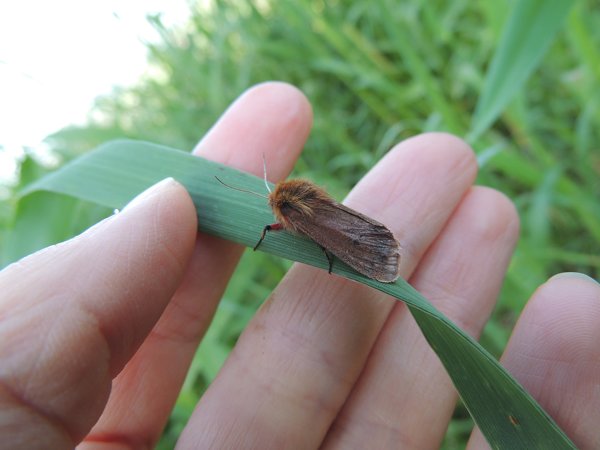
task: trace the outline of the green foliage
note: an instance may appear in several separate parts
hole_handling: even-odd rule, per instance
[[[505,27],[499,44],[487,74],[485,83],[474,114],[470,136],[470,140],[474,139],[487,129],[509,102],[522,88],[531,71],[535,69],[563,23],[564,16],[570,9],[573,2],[568,0],[534,0],[517,2]]]
[[[600,11],[592,0],[579,0],[568,13],[570,2],[531,0],[515,2],[484,2],[431,0],[355,2],[345,0],[257,1],[225,0],[212,3],[210,8],[194,6],[188,26],[178,30],[165,29],[158,17],[150,18],[163,37],[161,43],[149,45],[150,74],[132,88],[120,89],[98,101],[90,126],[66,129],[50,138],[52,145],[67,160],[113,137],[138,138],[190,150],[234,98],[250,85],[275,78],[298,85],[310,99],[315,113],[314,129],[296,171],[324,185],[339,199],[395,143],[422,131],[444,130],[469,138],[478,155],[481,168],[478,182],[506,193],[516,203],[522,219],[522,235],[495,313],[481,341],[496,355],[501,352],[513,321],[534,288],[558,271],[580,271],[600,277],[600,151],[600,92],[596,86],[600,75]],[[247,255],[236,274],[217,313],[216,322],[201,346],[165,436],[165,446],[184,422],[202,388],[210,382],[241,329],[285,269],[284,263],[265,256]],[[77,232],[108,211],[51,195],[37,194],[22,205],[12,197],[3,209],[0,235],[3,264]],[[459,414],[449,429],[447,446],[464,447],[465,418]],[[23,185],[40,175],[28,159],[22,169]],[[531,11],[528,16],[511,12],[511,5],[518,11]]]

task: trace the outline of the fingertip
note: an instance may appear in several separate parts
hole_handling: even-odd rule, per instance
[[[164,192],[168,191],[174,185],[178,183],[171,177],[167,177],[146,189],[135,197],[123,208],[123,212],[130,210],[139,205],[142,205],[150,201],[153,197],[160,195],[164,195]]]
[[[410,138],[398,144],[394,150],[407,151],[407,149],[426,155],[430,155],[430,158],[438,164],[441,157],[448,160],[454,165],[448,170],[456,171],[474,180],[477,174],[478,167],[475,153],[469,145],[462,139],[452,134],[444,132],[428,132]]]
[[[543,326],[547,326],[557,332],[563,331],[570,334],[572,332],[578,335],[585,329],[589,329],[590,333],[598,334],[597,338],[600,338],[600,329],[598,325],[600,321],[600,284],[588,276],[580,273],[562,273],[552,277],[535,292],[527,306],[531,314],[535,314],[536,322]],[[598,329],[597,333],[593,330]]]
[[[474,182],[478,168],[475,154],[467,143],[455,136],[447,133],[437,132],[433,133],[426,133],[409,138],[395,145],[361,182],[365,184],[382,183],[383,180],[392,180],[396,179],[404,184],[417,185],[422,184],[428,188],[442,184],[441,189],[452,190],[463,190]],[[402,173],[402,180],[398,175]]]
[[[198,227],[198,220],[195,206],[191,197],[185,187],[173,178],[169,177],[155,184],[134,198],[116,217],[117,227],[122,220],[137,228],[136,234],[149,233],[148,239],[156,245],[165,244],[172,255],[184,265],[191,255]],[[134,216],[131,221],[129,216]]]
[[[451,148],[456,148],[467,153],[473,153],[473,151],[469,145],[469,144],[459,137],[450,133],[441,131],[439,132],[427,132],[416,135],[404,141],[406,143],[413,141],[419,143],[419,146],[423,144],[428,145],[442,144]]]
[[[198,225],[198,217],[195,205],[192,198],[186,188],[179,182],[171,178],[171,182],[166,185],[163,190],[163,194],[165,197],[165,215],[175,219],[176,225],[185,225],[185,232],[194,240]]]
[[[577,272],[564,272],[555,275],[550,278],[548,282],[552,281],[563,280],[569,280],[573,281],[576,280],[589,282],[595,284],[597,287],[600,283],[589,275]]]
[[[312,124],[313,116],[313,112],[312,107],[308,99],[300,89],[293,85],[285,82],[277,81],[267,81],[248,88],[240,97],[238,101],[247,101],[252,102],[258,99],[265,104],[274,110],[280,111],[284,112],[283,116],[279,116],[283,122],[290,124],[296,124],[301,127],[306,128],[308,132]]]
[[[192,255],[197,234],[198,228],[198,214],[192,198],[186,188],[177,181],[173,180],[162,188],[163,201],[160,204],[160,209],[157,216],[162,220],[165,228],[165,232],[170,238],[169,240],[173,246],[169,250],[175,255],[181,255],[181,269],[183,271]]]
[[[597,425],[599,419],[598,406],[600,399],[597,388],[598,371],[600,328],[600,285],[585,275],[565,273],[552,277],[535,292],[520,317],[502,359],[503,364],[540,403],[579,448],[595,448],[600,436]]]
[[[538,288],[530,300],[531,306],[539,310],[555,312],[556,311],[564,311],[565,314],[571,312],[578,315],[583,310],[590,311],[597,310],[600,315],[600,284],[590,277],[582,273],[568,272],[564,272],[553,276]]]
[[[504,238],[514,246],[518,238],[520,226],[520,222],[518,213],[514,204],[506,195],[492,188],[481,186],[473,186],[463,200],[461,206],[463,213],[463,220],[468,221],[469,232],[478,234],[487,240],[492,241],[500,238]]]
[[[227,109],[215,125],[199,143],[194,150],[196,154],[260,176],[263,171],[263,154],[267,161],[270,179],[284,178],[290,170],[303,148],[312,126],[313,115],[311,106],[305,95],[297,88],[287,83],[270,81],[249,88]]]
[[[509,350],[514,344],[532,349],[536,356],[542,358],[567,360],[573,362],[579,359],[581,355],[589,355],[590,351],[595,352],[596,343],[600,338],[600,285],[592,279],[582,274],[570,274],[564,273],[552,277],[535,291],[522,313],[509,344]],[[507,352],[509,361],[519,352]]]

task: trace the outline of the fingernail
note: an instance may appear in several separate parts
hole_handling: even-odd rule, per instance
[[[123,209],[123,211],[130,209],[133,207],[144,203],[154,196],[158,194],[168,187],[177,183],[172,177],[168,177],[157,183],[153,185],[138,195],[127,204]]]
[[[583,280],[591,281],[599,285],[598,281],[591,277],[585,274],[577,272],[564,272],[558,274],[551,277],[550,280],[556,279],[560,279],[569,278],[573,279],[575,278]]]

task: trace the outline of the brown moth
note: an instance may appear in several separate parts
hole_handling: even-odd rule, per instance
[[[331,273],[333,262],[332,254],[363,275],[381,282],[392,282],[399,278],[400,246],[389,229],[384,225],[335,201],[321,188],[309,181],[296,179],[278,182],[272,192],[266,181],[266,168],[265,171],[265,184],[269,192],[268,197],[249,191],[242,190],[226,184],[217,178],[221,183],[231,188],[251,193],[267,198],[277,222],[265,226],[254,250],[258,248],[269,231],[287,230],[308,236],[322,248],[329,262],[329,272]]]

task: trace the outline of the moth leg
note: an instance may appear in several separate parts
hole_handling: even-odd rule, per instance
[[[259,240],[255,246],[254,246],[253,250],[256,251],[264,239],[268,231],[278,231],[283,229],[283,226],[279,223],[275,223],[273,224],[269,224],[264,227]]]
[[[324,253],[327,259],[329,264],[328,273],[330,274],[332,273],[332,269],[334,258],[332,254],[324,247],[320,246],[320,247]]]

